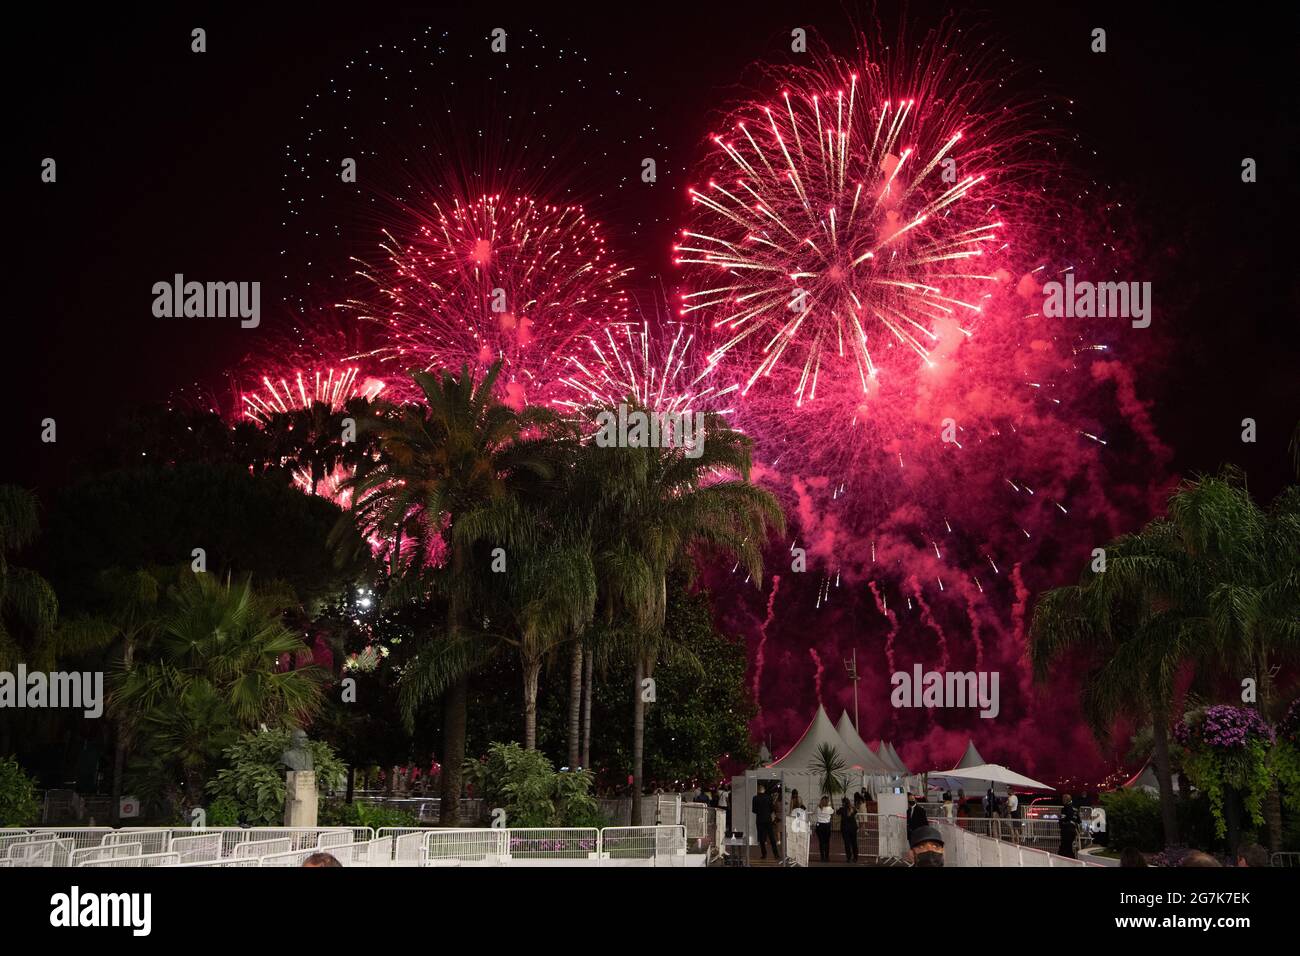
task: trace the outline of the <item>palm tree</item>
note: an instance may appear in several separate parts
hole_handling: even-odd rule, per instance
[[[473,544],[486,540],[518,541],[517,498],[531,482],[551,476],[545,437],[532,434],[554,426],[553,415],[529,406],[517,412],[492,397],[502,364],[498,361],[477,384],[466,366],[459,375],[416,373],[412,376],[424,395],[422,403],[397,407],[382,405],[361,426],[377,437],[378,461],[348,484],[354,490],[353,517],[364,531],[385,541],[390,575],[406,580],[405,594],[427,599],[435,588],[446,602],[445,629],[420,652],[402,677],[402,706],[409,722],[420,702],[442,695],[444,711],[440,822],[449,826],[457,824],[465,748],[468,675],[488,654],[469,626],[479,571],[471,565]],[[446,541],[446,559],[431,575],[436,541]]]
[[[1255,705],[1266,720],[1281,718],[1274,689],[1273,678],[1276,664],[1300,657],[1300,487],[1288,487],[1267,510],[1258,507],[1247,490],[1242,473],[1229,468],[1219,476],[1184,483],[1170,501],[1170,516],[1197,571],[1196,606],[1188,621],[1189,634],[1197,644],[1202,663],[1237,682],[1244,675],[1255,675],[1257,690]],[[1270,846],[1277,850],[1281,844],[1281,799],[1274,784],[1265,801],[1265,817],[1270,833]]]
[[[58,620],[58,601],[53,589],[41,575],[10,563],[10,555],[33,542],[39,531],[37,499],[30,492],[12,485],[0,485],[0,669],[8,670],[22,660],[34,669],[48,669],[54,658],[53,638]]]
[[[1176,530],[1168,521],[1154,521],[1139,533],[1125,536],[1106,546],[1104,572],[1086,571],[1079,584],[1054,589],[1041,595],[1034,612],[1029,651],[1035,678],[1046,682],[1055,663],[1082,653],[1091,663],[1083,681],[1082,703],[1085,717],[1096,738],[1105,744],[1115,719],[1123,714],[1151,724],[1164,834],[1167,845],[1178,843],[1178,829],[1173,795],[1169,747],[1170,712],[1176,674],[1191,652],[1182,623],[1194,582]]]
[[[202,800],[202,784],[223,750],[241,730],[251,730],[261,723],[304,722],[318,711],[325,677],[314,665],[281,671],[280,662],[305,650],[304,641],[281,624],[284,598],[256,594],[248,581],[236,585],[205,573],[185,572],[168,593],[168,605],[146,655],[114,674],[110,706],[126,720],[130,734],[142,740],[146,764],[152,771],[144,787],[171,797],[185,811]],[[185,786],[178,792],[170,786],[178,772]]]
[[[828,743],[822,743],[818,748],[808,769],[819,776],[822,795],[833,797],[846,790],[846,772],[849,766],[834,746]]]
[[[137,648],[147,645],[157,633],[160,623],[158,611],[161,584],[154,574],[144,570],[128,571],[115,568],[101,572],[95,584],[100,610],[92,616],[81,616],[62,622],[59,629],[61,647],[73,646],[82,651],[116,644],[120,652],[120,669],[123,673],[132,671]],[[111,790],[111,811],[116,825],[129,737],[129,722],[119,712],[114,719],[114,759]]]
[[[589,442],[584,457],[590,483],[587,500],[600,603],[606,623],[627,622],[634,640],[630,649],[634,662],[633,715],[632,824],[640,823],[646,698],[642,688],[664,650],[664,624],[668,574],[675,564],[685,561],[696,545],[714,549],[742,563],[756,583],[761,581],[763,567],[761,550],[771,529],[784,529],[784,517],[774,497],[749,483],[752,440],[726,426],[720,416],[705,414],[697,457],[690,457],[683,447],[601,447]],[[632,397],[626,403],[630,410],[643,410]]]

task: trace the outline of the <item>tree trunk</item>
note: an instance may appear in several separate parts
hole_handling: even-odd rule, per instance
[[[443,713],[443,759],[440,780],[440,824],[445,827],[459,826],[463,767],[466,743],[468,677],[461,677],[444,690]],[[450,555],[452,590],[447,611],[447,632],[450,639],[458,640],[462,617],[458,588],[464,573],[464,546],[453,544]]]
[[[591,765],[591,718],[593,687],[594,656],[592,650],[585,650],[584,655],[582,719],[582,746],[580,758],[580,766],[589,769]]]
[[[440,824],[445,827],[459,826],[460,814],[459,806],[462,784],[462,766],[465,759],[468,681],[465,677],[448,686],[444,694],[443,760],[441,778]]]
[[[631,799],[632,800],[630,826],[642,826],[641,811],[645,706],[642,696],[642,682],[644,674],[644,660],[638,655],[634,672],[633,755]]]
[[[1158,782],[1162,822],[1166,847],[1178,845],[1178,830],[1176,810],[1172,786],[1168,733],[1165,715],[1162,709],[1158,709],[1153,716],[1153,733],[1155,770]]]
[[[524,694],[524,745],[526,750],[536,750],[536,722],[538,682],[541,664],[540,658],[532,659],[526,658],[523,662]]]
[[[568,765],[572,770],[580,766],[582,686],[583,646],[581,641],[575,641],[572,650],[569,679],[568,718]]]
[[[1267,834],[1269,849],[1274,852],[1282,851],[1282,809],[1279,789],[1275,779],[1264,797],[1262,808]],[[1267,721],[1267,715],[1272,699],[1272,674],[1267,652],[1262,652],[1258,665],[1258,685],[1257,706],[1260,716]]]
[[[110,817],[113,826],[120,826],[120,802],[122,794],[124,767],[126,756],[126,744],[125,719],[119,714],[115,720],[114,760],[112,775]],[[123,663],[124,671],[129,673],[133,665],[133,642],[127,639],[123,651]]]

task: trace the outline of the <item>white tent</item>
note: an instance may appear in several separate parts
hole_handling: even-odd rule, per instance
[[[881,740],[878,741],[877,747],[875,751],[876,757],[897,773],[907,774],[907,770],[889,744]]]
[[[1148,760],[1139,772],[1122,785],[1122,789],[1142,789],[1154,794],[1159,794],[1159,783],[1153,768]],[[1175,773],[1171,779],[1173,793],[1179,793],[1178,777]]]
[[[975,747],[972,740],[968,739],[968,745],[962,757],[955,766],[960,769],[986,764],[987,762],[979,753]]]
[[[1026,789],[1055,790],[1051,787],[996,764],[982,764],[971,767],[932,772],[928,775],[931,782],[956,780],[966,787],[974,783],[980,785],[985,789],[991,784],[1000,784],[1005,787],[1012,786]]]
[[[819,705],[817,712],[802,736],[783,756],[767,765],[767,769],[777,769],[801,773],[810,772],[819,751],[824,744],[834,748],[847,763],[853,763],[850,750],[830,720],[823,707]]]
[[[895,774],[895,769],[881,761],[862,740],[845,711],[835,729],[844,742],[845,748],[851,756],[851,761],[861,767],[868,776],[874,775],[889,776]]]
[[[906,775],[911,773],[890,741],[887,745],[892,760],[899,770]]]

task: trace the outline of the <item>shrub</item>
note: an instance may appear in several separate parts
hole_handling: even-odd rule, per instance
[[[593,775],[588,771],[555,772],[552,763],[540,752],[525,750],[518,743],[497,743],[491,745],[486,757],[480,761],[466,761],[465,776],[483,796],[488,809],[505,808],[506,826],[513,827],[599,826],[605,823],[591,794]]]
[[[290,747],[290,730],[282,729],[243,734],[236,743],[224,751],[227,764],[207,786],[207,792],[218,803],[224,801],[235,808],[239,822],[255,826],[273,826],[283,823],[285,800],[285,772],[281,764],[281,756]],[[311,740],[308,745],[313,757],[318,792],[327,792],[340,783],[346,770],[328,744]]]
[[[41,807],[36,798],[34,781],[23,770],[14,758],[1,758],[0,763],[0,827],[25,827],[39,822]]]
[[[1101,794],[1101,803],[1106,812],[1107,838],[1108,845],[1121,849],[1130,846],[1146,852],[1155,852],[1163,847],[1163,830],[1159,800],[1157,796],[1140,789],[1125,789]]]
[[[383,827],[418,827],[423,826],[415,815],[406,811],[398,810],[363,802],[346,803],[341,801],[330,801],[321,806],[319,816],[320,826],[370,827],[377,830]]]

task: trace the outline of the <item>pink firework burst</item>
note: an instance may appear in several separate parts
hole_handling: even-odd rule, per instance
[[[612,322],[576,338],[565,360],[565,371],[552,404],[561,409],[572,410],[614,405],[629,398],[647,409],[669,414],[707,410],[722,415],[732,415],[738,385],[720,385],[698,344],[698,329],[689,323],[674,320],[656,298],[654,306],[636,319]]]
[[[373,401],[385,390],[385,382],[376,378],[363,375],[358,367],[335,367],[269,372],[261,376],[262,388],[241,392],[242,414],[262,424],[267,423],[274,415],[309,409],[314,405],[323,405],[334,411],[341,409],[350,399],[359,398]]]
[[[628,301],[620,285],[629,271],[612,260],[597,224],[577,205],[551,205],[523,195],[495,195],[432,202],[427,209],[408,209],[416,225],[401,238],[385,230],[384,261],[378,268],[363,264],[360,274],[375,285],[375,301],[347,303],[364,319],[378,324],[378,346],[367,355],[403,368],[457,370],[466,365],[477,373],[501,359],[503,398],[513,404],[539,400],[539,392],[561,374],[564,357],[576,336],[597,321],[625,319]]]
[[[822,56],[813,66],[787,70],[775,101],[746,103],[728,117],[706,160],[707,185],[689,190],[695,213],[675,250],[676,261],[689,269],[681,312],[706,315],[715,330],[710,362],[734,368],[748,393],[761,378],[772,378],[798,405],[816,398],[821,377],[853,378],[859,395],[868,395],[883,367],[930,366],[947,329],[968,337],[981,315],[984,301],[1005,278],[998,261],[1009,249],[1004,206],[1015,202],[1026,130],[1018,111],[990,101],[989,89],[947,45],[932,44],[921,58],[896,64]]]

